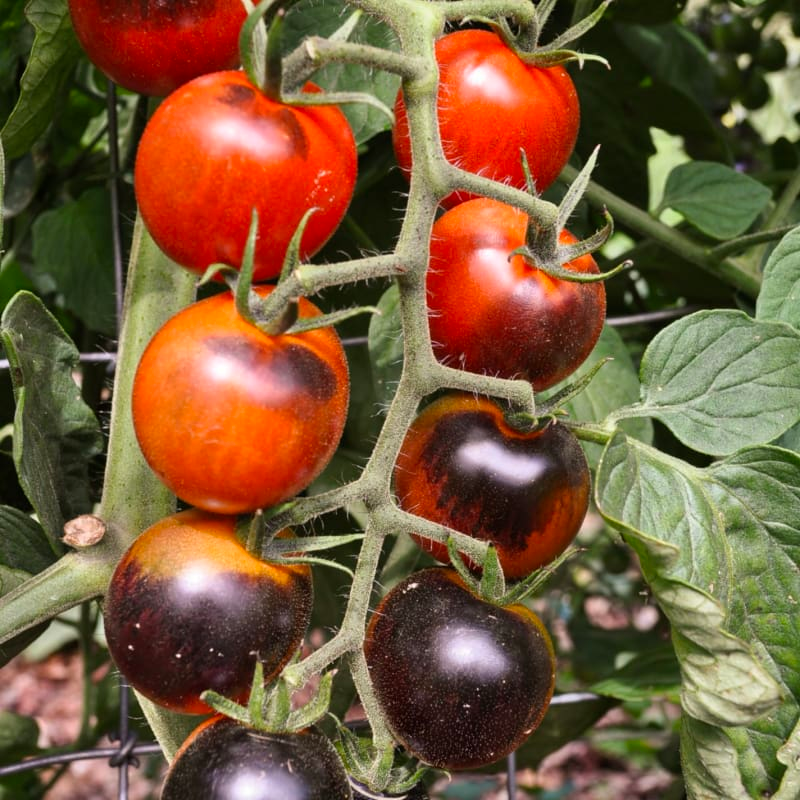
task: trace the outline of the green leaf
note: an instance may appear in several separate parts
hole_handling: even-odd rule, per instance
[[[5,159],[2,139],[0,139],[0,245],[2,242],[3,231],[4,209],[5,185]]]
[[[740,448],[772,441],[797,422],[800,414],[800,332],[784,324],[755,321],[742,312],[727,310],[702,311],[681,319],[663,330],[652,340],[644,355],[641,368],[642,398],[639,404],[618,410],[613,416],[620,419],[632,416],[649,416],[659,419],[686,445],[700,452],[715,455],[728,455]]]
[[[17,509],[7,506],[0,506],[0,566],[16,570],[21,570],[30,575],[37,574],[54,562],[57,557],[40,525],[28,515]],[[0,594],[5,594],[7,590],[0,583]]]
[[[657,696],[668,697],[677,696],[680,688],[680,671],[673,647],[665,646],[660,648],[642,653],[636,656],[608,677],[590,687],[591,691],[623,701],[644,701],[649,703]]]
[[[593,369],[597,363],[607,358],[614,359],[601,368],[588,387],[565,406],[573,420],[580,422],[603,422],[611,412],[638,399],[640,394],[640,386],[636,370],[626,345],[616,330],[606,324],[596,346],[588,358],[568,380],[574,383]],[[651,442],[653,434],[652,424],[648,419],[626,419],[620,425],[626,433],[647,443]],[[594,467],[598,463],[603,448],[599,445],[583,442],[589,463]],[[553,391],[557,392],[561,386],[556,386]]]
[[[13,445],[14,459],[21,483],[55,552],[64,552],[60,541],[64,522],[92,509],[88,475],[88,462],[102,450],[103,441],[98,422],[84,402],[72,377],[72,371],[78,361],[78,354],[73,344],[38,298],[28,292],[20,292],[7,306],[0,321],[0,336],[11,364],[11,373],[16,403]]]
[[[676,166],[668,176],[661,207],[669,207],[680,213],[694,226],[707,235],[720,240],[732,238],[745,232],[765,208],[771,199],[771,193],[768,188],[754,179],[727,166],[716,162],[696,161]]]
[[[339,29],[352,11],[352,7],[342,0],[300,0],[287,14],[282,34],[284,38],[283,45],[286,51],[291,50],[308,36],[328,36]],[[389,107],[393,107],[400,84],[399,76],[382,71],[376,71],[357,64],[336,63],[327,66],[315,73],[313,81],[330,92],[366,92],[376,97]],[[340,107],[350,123],[357,144],[362,144],[378,133],[391,127],[389,119],[376,108],[363,104],[346,104]],[[366,44],[386,49],[398,50],[398,44],[395,34],[387,25],[371,16],[364,14],[358,21],[348,41],[359,44]]]
[[[785,322],[800,330],[800,226],[787,233],[772,252],[764,269],[762,286],[756,304],[756,318],[762,321]]]
[[[639,555],[644,574],[659,605],[672,623],[673,642],[682,672],[682,703],[690,733],[684,733],[683,753],[690,796],[747,797],[774,796],[782,782],[800,781],[795,759],[786,757],[800,716],[800,655],[797,650],[800,588],[800,455],[769,446],[748,448],[706,469],[697,469],[620,435],[610,442],[597,477],[598,504],[605,517],[620,530]],[[717,794],[702,794],[715,785]]]
[[[56,209],[41,213],[32,226],[34,266],[35,274],[50,276],[57,287],[66,308],[74,313],[92,330],[111,335],[115,334],[115,286],[113,268],[112,223],[108,190],[94,187],[78,198]]]
[[[39,728],[35,719],[0,709],[0,764],[9,764],[38,751],[37,745],[39,734]]]
[[[800,716],[800,653],[798,649],[798,604],[800,600],[800,456],[776,448],[763,447],[745,450],[707,469],[709,498],[723,518],[734,580],[728,603],[728,625],[731,632],[747,641],[758,650],[760,659],[780,684],[782,700],[778,708],[744,728],[725,731],[737,750],[744,784],[751,797],[770,796],[776,789],[786,767],[777,760],[777,749],[789,741]]]
[[[373,380],[378,401],[384,408],[388,406],[394,396],[403,366],[403,334],[399,303],[400,298],[398,286],[394,283],[382,296],[378,304],[379,313],[371,317],[368,335],[368,345],[372,367]]]
[[[67,0],[31,0],[26,7],[26,15],[36,32],[32,50],[24,73],[21,80],[19,100],[0,132],[8,158],[15,158],[26,152],[45,131],[53,119],[55,106],[61,101],[64,88],[82,52],[72,29]]]
[[[664,83],[692,97],[699,103],[706,104],[711,100],[713,92],[713,78],[708,66],[708,56],[700,40],[683,25],[673,22],[659,25],[642,25],[630,24],[618,27],[617,34],[650,73]]]
[[[709,497],[708,476],[700,470],[618,433],[609,444],[598,469],[596,488],[598,507],[605,518],[620,531],[639,556],[642,569],[656,600],[671,623],[673,643],[681,666],[683,709],[697,719],[720,726],[747,724],[775,706],[780,698],[780,687],[761,662],[749,639],[739,638],[728,629],[728,617],[732,595],[739,590],[738,579],[731,571],[731,547],[720,511]]]

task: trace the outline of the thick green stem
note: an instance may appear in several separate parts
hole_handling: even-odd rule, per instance
[[[585,195],[586,200],[596,207],[609,210],[616,221],[654,240],[666,248],[713,275],[735,289],[752,298],[757,297],[760,287],[760,279],[755,275],[745,270],[729,259],[715,259],[709,249],[691,239],[682,233],[668,226],[594,182],[589,182]],[[578,176],[578,170],[568,164],[561,173],[560,180],[570,182]]]
[[[136,220],[124,307],[123,323],[119,344],[107,463],[100,515],[109,527],[106,539],[111,539],[122,551],[146,528],[174,510],[175,499],[152,471],[143,458],[134,431],[131,410],[131,397],[135,372],[143,350],[163,323],[193,299],[195,278],[193,274],[176,266],[156,247],[140,219]]]

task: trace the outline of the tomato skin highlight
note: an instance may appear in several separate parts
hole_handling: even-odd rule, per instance
[[[309,621],[313,598],[311,571],[307,565],[272,564],[250,555],[236,537],[236,518],[212,515],[193,509],[163,519],[141,534],[122,558],[113,575],[105,598],[104,617],[107,642],[114,661],[131,685],[155,703],[183,713],[209,713],[199,695],[208,688],[236,700],[247,699],[257,658],[262,662],[267,682],[282,669],[302,642]]]
[[[537,392],[552,386],[572,373],[589,356],[601,333],[605,318],[605,289],[602,282],[582,284],[550,277],[516,255],[509,260],[509,254],[526,243],[527,216],[520,210],[484,197],[458,206],[441,216],[433,226],[427,284],[430,334],[438,361],[475,373],[530,380]],[[586,255],[562,266],[575,272],[597,274],[599,270],[592,256]],[[559,236],[561,244],[574,243],[576,238],[564,229]]]
[[[236,311],[232,295],[227,291],[182,309],[157,332],[143,354],[134,379],[132,406],[134,427],[142,452],[152,469],[175,494],[189,504],[218,514],[246,513],[284,501],[308,486],[327,464],[336,449],[346,421],[349,396],[349,378],[346,357],[338,336],[332,328],[321,328],[295,335],[268,336],[242,319]],[[317,316],[320,310],[303,298],[299,300],[300,318]],[[260,287],[259,294],[266,297],[274,287]]]
[[[565,426],[553,421],[530,432],[518,432],[505,423],[502,410],[488,398],[460,395],[445,395],[424,409],[409,428],[395,467],[395,487],[400,508],[494,545],[506,577],[519,580],[561,554],[576,536],[587,511],[590,489],[590,475],[585,455],[575,436]],[[422,548],[443,563],[450,563],[446,545],[421,537],[415,537]]]
[[[175,756],[162,789],[161,800],[314,800],[351,800],[352,796],[345,770],[331,742],[322,734],[312,730],[285,734],[260,732],[223,717],[214,717],[193,731]]]
[[[560,66],[543,68],[527,65],[494,33],[480,30],[462,30],[441,37],[434,46],[439,70],[438,115],[442,145],[447,160],[463,169],[523,189],[527,186],[519,152],[524,149],[538,191],[542,192],[553,182],[569,159],[576,141],[580,120],[580,109],[576,89],[566,70]],[[410,174],[412,159],[407,113],[401,91],[395,103],[394,147],[398,163],[405,174]],[[441,204],[449,208],[476,196],[464,191],[456,191],[445,197]]]
[[[470,593],[453,569],[441,567],[423,570],[408,577],[388,593],[372,614],[363,647],[376,694],[395,738],[414,756],[435,767],[455,770],[477,768],[494,762],[516,749],[541,721],[553,695],[555,676],[555,657],[550,638],[540,619],[522,604],[499,608]]]
[[[240,29],[247,15],[241,0],[119,0],[70,0],[69,4],[74,30],[81,45],[93,63],[111,80],[130,90],[148,95],[165,96],[184,83],[200,75],[235,67],[239,61],[238,42]]]
[[[146,227],[160,248],[178,264],[202,274],[210,264],[220,262],[239,269],[254,209],[259,213],[259,235],[256,247],[254,280],[259,283],[279,275],[287,247],[307,209],[314,208],[301,240],[301,258],[311,257],[327,240],[345,215],[355,185],[357,162],[355,143],[347,120],[336,106],[290,107],[269,99],[240,72],[228,71],[202,76],[182,86],[160,105],[145,128],[136,157],[134,183],[136,197]],[[319,89],[308,83],[304,91],[315,92]]]

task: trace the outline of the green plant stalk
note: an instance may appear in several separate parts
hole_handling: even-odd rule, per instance
[[[594,182],[590,181],[584,197],[597,208],[609,210],[616,221],[625,225],[651,238],[666,248],[718,278],[728,285],[752,298],[757,297],[760,287],[760,278],[744,270],[729,259],[718,260],[712,256],[710,250],[697,243],[682,233],[668,226]],[[561,172],[560,181],[571,182],[578,174],[578,170],[568,164]]]
[[[135,435],[131,410],[131,396],[136,369],[142,353],[156,331],[175,313],[192,301],[195,290],[195,275],[178,267],[159,250],[145,229],[140,217],[136,221],[129,269],[113,394],[114,400],[111,418],[108,456],[103,493],[99,514],[109,527],[107,535],[121,554],[142,531],[175,509],[175,499],[148,466],[142,455]]]

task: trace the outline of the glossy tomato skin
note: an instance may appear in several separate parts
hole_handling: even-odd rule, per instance
[[[257,658],[263,663],[266,681],[279,672],[302,643],[312,608],[312,580],[308,565],[273,564],[253,557],[235,536],[236,517],[213,515],[193,509],[165,518],[142,533],[125,554],[113,574],[105,599],[104,614],[106,636],[113,659],[131,685],[155,703],[183,713],[209,713],[199,695],[208,688],[236,700],[247,699]]]
[[[530,432],[517,432],[506,423],[501,409],[487,398],[459,394],[443,396],[424,409],[407,431],[395,469],[395,487],[400,506],[405,510],[495,545],[506,578],[523,578],[564,551],[576,535],[587,512],[590,489],[590,475],[585,455],[575,436],[564,426],[551,420]],[[447,548],[442,544],[420,537],[417,542],[442,563],[449,563]]]
[[[438,219],[433,227],[427,283],[430,332],[435,354],[440,362],[472,372],[529,380],[537,391],[549,388],[572,373],[587,358],[599,338],[605,318],[605,289],[602,283],[581,284],[550,277],[518,256],[509,259],[509,253],[525,244],[527,217],[522,211],[485,197],[456,206]],[[594,259],[588,254],[562,266],[577,273],[599,273]],[[560,235],[561,244],[573,243],[576,239],[565,229]]]
[[[336,449],[346,421],[349,393],[348,367],[342,344],[333,328],[321,328],[295,335],[268,336],[242,319],[236,311],[232,295],[227,291],[182,309],[157,332],[143,354],[134,379],[132,401],[133,423],[143,455],[164,483],[186,503],[218,514],[246,513],[284,501],[306,488],[327,464]],[[319,315],[318,308],[303,298],[298,304],[301,318]],[[273,287],[260,287],[259,294],[267,296]]]
[[[526,185],[520,154],[524,149],[538,191],[542,192],[554,181],[568,160],[576,141],[580,119],[579,101],[573,82],[562,66],[542,68],[524,64],[495,33],[479,30],[462,30],[444,36],[436,42],[436,58],[439,69],[438,115],[441,139],[446,159],[466,170],[523,189]],[[396,121],[393,139],[398,164],[407,175],[411,168],[411,151],[408,122],[403,95],[399,92],[395,106]],[[475,196],[458,190],[441,201],[447,209]]]
[[[290,107],[267,98],[242,72],[226,71],[198,77],[171,94],[159,107],[146,126],[137,153],[134,177],[135,194],[146,226],[160,248],[178,264],[202,274],[212,262],[240,266],[254,208],[259,213],[259,234],[255,255],[255,282],[267,280],[278,276],[289,243],[307,209],[316,208],[307,225],[301,243],[301,256],[306,258],[318,250],[338,226],[352,197],[357,169],[355,143],[348,122],[340,110],[333,106]],[[309,84],[305,91],[319,91]]]
[[[74,29],[79,41],[92,62],[113,81],[130,90],[148,95],[165,96],[184,83],[200,75],[235,67],[239,62],[238,43],[239,33],[246,16],[244,6],[239,0],[99,0],[70,0],[69,5]]]
[[[351,800],[352,796],[345,770],[331,742],[322,734],[312,730],[283,734],[259,732],[226,718],[213,717],[194,730],[175,756],[162,788],[161,800],[291,800]]]
[[[477,768],[494,762],[516,749],[539,724],[552,698],[555,676],[555,658],[550,638],[538,617],[522,605],[501,607],[485,602],[469,591],[452,568],[434,568],[414,573],[390,591],[376,609],[369,622],[364,649],[374,688],[395,738],[413,755],[432,766],[453,770]]]

